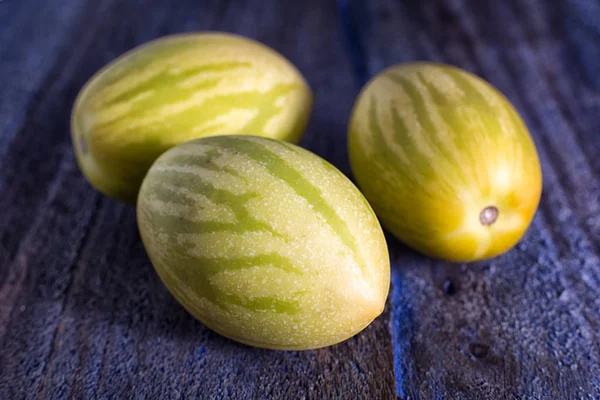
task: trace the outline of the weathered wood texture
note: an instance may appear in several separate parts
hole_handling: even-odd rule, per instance
[[[282,352],[255,350],[219,337],[194,320],[168,294],[149,263],[137,233],[134,208],[103,198],[88,186],[75,165],[69,137],[69,112],[78,90],[91,75],[105,63],[134,46],[161,35],[190,30],[227,30],[254,37],[281,51],[303,71],[317,95],[316,111],[306,146],[342,165],[346,162],[343,144],[345,119],[358,88],[353,82],[352,69],[344,51],[335,2],[308,1],[298,6],[277,1],[223,1],[201,2],[58,0],[43,2],[10,0],[0,4],[3,12],[1,71],[2,102],[0,136],[1,237],[0,398],[229,398],[233,399],[276,398],[389,398],[394,396],[393,354],[386,313],[361,336],[327,349],[308,352]]]
[[[600,156],[600,88],[597,74],[600,66],[597,48],[591,49],[593,43],[599,44],[598,2],[525,0],[497,1],[440,0],[428,2],[387,0],[374,2],[350,1],[348,28],[357,39],[354,45],[356,70],[368,76],[393,63],[422,59],[451,63],[475,72],[494,84],[511,99],[525,118],[541,154],[545,181],[543,197],[539,213],[525,240],[513,251],[492,261],[469,266],[447,265],[418,257],[390,242],[396,250],[394,258],[392,304],[392,326],[398,395],[403,398],[522,398],[567,399],[600,397],[600,300]]]
[[[479,398],[600,399],[600,3],[593,0],[522,0],[500,1],[460,0],[345,0],[267,1],[235,0],[179,1],[139,0],[0,0],[0,399],[47,398],[392,399],[475,399]],[[388,310],[364,332],[341,345],[310,352],[278,352],[253,349],[219,337],[191,318],[170,296],[150,266],[138,236],[133,208],[102,197],[89,187],[75,165],[69,137],[69,116],[72,103],[83,83],[105,63],[138,44],[169,33],[207,29],[232,31],[256,38],[283,53],[305,74],[316,95],[315,110],[303,145],[328,159],[349,174],[344,133],[352,104],[364,80],[393,63],[424,59],[448,62],[468,69],[491,81],[512,100],[525,119],[541,152],[545,181],[541,209],[523,243],[505,256],[477,265],[448,265],[414,254],[389,236],[393,265],[393,281]]]

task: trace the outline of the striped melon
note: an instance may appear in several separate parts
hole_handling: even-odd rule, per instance
[[[197,139],[170,149],[158,158],[143,181],[138,199],[137,216],[142,239],[151,261],[163,282],[178,301],[193,315],[214,331],[248,345],[276,349],[313,349],[340,342],[359,332],[383,311],[389,287],[390,269],[386,242],[378,221],[369,204],[355,186],[338,170],[318,156],[293,144],[259,137],[234,135]]]
[[[508,100],[489,84],[468,72],[445,65],[429,63],[414,63],[391,67],[373,78],[362,91],[354,107],[349,128],[349,150],[352,169],[358,184],[386,228],[402,241],[425,254],[450,261],[474,261],[493,257],[506,251],[518,242],[528,227],[536,211],[541,196],[542,176],[537,151],[524,123]]]
[[[132,50],[108,65],[91,78],[79,94],[72,113],[72,138],[80,168],[94,187],[112,197],[134,203],[143,177],[154,160],[168,148],[191,139],[208,136],[251,132],[256,135],[297,142],[301,139],[307,123],[312,105],[312,94],[300,72],[278,53],[259,43],[236,35],[220,33],[197,33],[170,36],[153,41]]]

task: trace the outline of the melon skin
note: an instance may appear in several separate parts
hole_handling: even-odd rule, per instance
[[[216,135],[252,133],[256,135],[297,143],[303,136],[312,107],[312,92],[301,73],[279,53],[253,40],[228,33],[201,32],[166,36],[137,47],[105,66],[89,80],[79,93],[72,110],[71,125],[72,141],[80,169],[94,187],[108,196],[134,204],[143,177],[154,160],[167,149],[191,139]]]
[[[231,135],[197,139],[172,148],[159,157],[150,169],[142,184],[137,205],[137,215],[140,234],[150,259],[162,281],[177,300],[194,316],[209,328],[228,338],[256,347],[285,350],[301,350],[325,347],[348,339],[369,325],[384,309],[390,283],[390,262],[385,238],[375,214],[362,194],[340,171],[318,156],[293,144],[254,136]]]
[[[542,190],[542,172],[536,147],[525,124],[509,101],[496,89],[480,78],[466,71],[447,65],[432,63],[409,63],[391,67],[372,78],[362,90],[353,108],[348,133],[350,164],[357,183],[373,207],[384,227],[405,244],[428,256],[454,262],[468,262],[492,258],[509,250],[522,238],[536,213]]]

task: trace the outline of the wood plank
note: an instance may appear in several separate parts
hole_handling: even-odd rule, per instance
[[[19,292],[21,283],[27,272],[28,266],[10,268],[26,249],[25,243],[28,234],[36,234],[40,221],[45,218],[48,211],[48,203],[57,190],[58,183],[63,181],[63,176],[73,162],[69,141],[68,126],[70,107],[64,107],[65,104],[71,104],[75,94],[69,64],[65,64],[68,49],[64,47],[64,53],[57,56],[57,62],[43,82],[44,89],[35,89],[29,92],[29,96],[40,97],[32,102],[26,101],[20,105],[17,96],[16,106],[30,104],[30,109],[24,114],[11,115],[8,108],[2,118],[8,120],[15,119],[14,125],[3,126],[7,129],[2,132],[2,137],[5,141],[6,156],[0,158],[0,188],[3,194],[0,198],[0,206],[4,217],[0,221],[0,265],[10,267],[0,269],[0,296],[3,306],[0,312],[0,339],[3,334],[7,318],[13,306],[12,299]],[[72,25],[66,24],[64,29],[73,29]],[[90,16],[97,9],[90,7]],[[50,19],[47,23],[54,24],[56,20]],[[17,75],[18,80],[25,79]],[[37,74],[32,73],[32,79]],[[71,69],[75,65],[70,63]],[[26,93],[30,89],[25,87]]]
[[[242,399],[267,398],[395,398],[393,360],[387,312],[360,335],[344,343],[325,349],[303,352],[278,352],[255,349],[234,343],[207,330],[179,306],[158,279],[147,258],[137,232],[134,208],[102,197],[91,189],[78,171],[71,152],[68,125],[70,107],[80,87],[102,65],[137,44],[169,33],[194,30],[227,30],[254,37],[279,50],[301,69],[316,93],[315,111],[304,145],[349,172],[345,142],[345,124],[358,89],[342,41],[335,3],[315,0],[302,3],[235,1],[178,2],[176,7],[166,1],[107,1],[89,8],[75,25],[54,26],[58,31],[70,29],[69,39],[58,39],[55,65],[31,85],[36,98],[23,98],[30,108],[1,134],[8,155],[0,172],[0,206],[10,218],[0,222],[0,232],[6,251],[0,252],[3,279],[0,290],[4,314],[0,314],[3,331],[0,343],[0,398],[38,397],[43,398],[229,398]],[[70,7],[69,1],[55,7]]]
[[[600,395],[598,382],[600,355],[598,351],[600,314],[597,292],[600,280],[597,207],[599,181],[595,164],[585,153],[599,151],[594,142],[579,137],[578,127],[567,121],[561,110],[562,102],[548,80],[549,68],[561,68],[561,79],[568,80],[566,60],[553,58],[553,67],[542,61],[559,53],[554,49],[563,45],[563,37],[551,36],[538,24],[530,23],[522,15],[535,15],[548,6],[546,2],[528,0],[524,14],[522,2],[483,2],[460,0],[445,0],[423,4],[388,1],[374,2],[358,1],[351,7],[366,16],[356,28],[370,75],[394,63],[423,59],[446,62],[471,70],[489,80],[508,96],[523,115],[540,149],[545,179],[543,199],[539,214],[524,241],[510,253],[491,261],[468,266],[449,265],[422,258],[399,248],[393,273],[392,316],[398,394],[403,398],[591,398]]]
[[[282,2],[218,1],[166,3],[137,1],[91,2],[0,2],[0,85],[5,95],[0,100],[0,207],[7,218],[0,219],[0,398],[113,398],[215,397],[220,398],[393,398],[395,388],[400,398],[600,398],[600,301],[597,296],[600,282],[600,88],[593,66],[600,64],[594,44],[599,31],[592,25],[594,9],[566,0],[556,1],[551,8],[544,0],[481,2],[474,0],[442,0],[427,3],[359,0],[339,1],[341,24],[333,1]],[[176,303],[157,278],[138,239],[134,208],[100,197],[86,183],[74,164],[68,133],[69,108],[79,88],[100,66],[137,44],[168,33],[198,29],[229,30],[257,38],[281,51],[304,72],[316,93],[315,112],[303,144],[349,173],[345,137],[346,122],[360,83],[384,67],[397,62],[424,59],[449,62],[476,72],[500,88],[523,114],[541,152],[545,178],[544,195],[539,214],[525,240],[513,252],[494,260],[474,265],[449,265],[414,254],[389,235],[394,264],[390,307],[365,332],[343,344],[312,352],[274,352],[254,349],[231,342],[205,329]]]
[[[42,94],[37,91],[44,86],[44,80],[55,79],[59,70],[54,68],[65,60],[60,57],[70,50],[71,39],[80,28],[86,14],[97,10],[94,5],[84,1],[66,3],[55,0],[39,3],[29,2],[7,1],[0,3],[0,40],[2,44],[0,48],[0,84],[3,94],[0,98],[0,157],[0,167],[10,142],[20,130],[20,124],[27,122],[27,114],[30,108],[35,108],[37,100]],[[58,25],[62,29],[55,29]]]

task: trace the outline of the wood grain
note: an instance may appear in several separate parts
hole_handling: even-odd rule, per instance
[[[600,83],[597,72],[600,8],[591,0],[515,0],[503,1],[455,0],[318,0],[296,1],[207,0],[203,1],[84,0],[0,1],[0,347],[0,399],[142,398],[272,399],[600,399]],[[200,30],[225,30],[256,38],[281,52],[303,72],[315,93],[315,108],[303,145],[329,160],[350,176],[346,147],[346,126],[354,99],[367,79],[391,64],[423,59],[449,63],[468,69],[493,83],[514,103],[531,130],[543,162],[544,192],[538,215],[523,242],[503,257],[472,265],[451,265],[419,256],[388,235],[393,265],[393,280],[387,311],[362,333],[341,344],[312,352],[280,352],[255,349],[229,341],[206,329],[181,308],[161,284],[147,258],[137,232],[134,208],[103,197],[88,185],[76,166],[70,143],[69,120],[72,102],[85,81],[106,63],[140,43],[171,33]]]
[[[490,81],[508,96],[525,118],[541,153],[545,182],[540,212],[525,239],[515,250],[494,260],[476,265],[450,265],[423,259],[400,249],[396,252],[392,298],[392,317],[398,395],[403,398],[597,398],[600,394],[599,377],[600,309],[597,298],[600,269],[598,242],[598,185],[597,160],[589,155],[598,152],[597,142],[583,131],[585,124],[597,124],[598,115],[582,114],[570,90],[582,90],[585,84],[566,73],[579,67],[568,63],[564,36],[547,25],[559,20],[560,7],[553,8],[540,1],[486,2],[443,0],[428,3],[384,1],[376,2],[356,2],[352,7],[368,16],[356,26],[369,76],[398,61],[427,60],[450,63],[470,70]]]
[[[342,344],[318,351],[300,352],[265,351],[242,346],[212,333],[186,313],[163,287],[145,255],[135,224],[135,209],[100,196],[87,185],[77,168],[70,147],[68,124],[70,108],[78,89],[101,66],[135,45],[169,33],[194,30],[226,30],[253,37],[277,49],[298,66],[306,76],[316,95],[315,113],[304,145],[348,171],[345,146],[345,122],[359,85],[353,81],[351,65],[343,48],[335,3],[315,0],[299,5],[274,1],[262,2],[259,8],[251,1],[180,2],[176,8],[168,2],[112,1],[82,5],[74,1],[53,5],[59,9],[78,6],[79,13],[71,11],[62,29],[71,31],[56,38],[58,52],[43,53],[42,37],[33,37],[31,47],[51,64],[22,103],[29,106],[19,124],[2,136],[7,157],[0,175],[4,194],[0,201],[9,219],[0,224],[7,236],[2,253],[2,298],[0,361],[0,398],[229,398],[233,399],[294,398],[320,399],[335,398],[395,398],[393,361],[387,312],[362,334]],[[13,60],[10,68],[28,67],[21,58]]]

